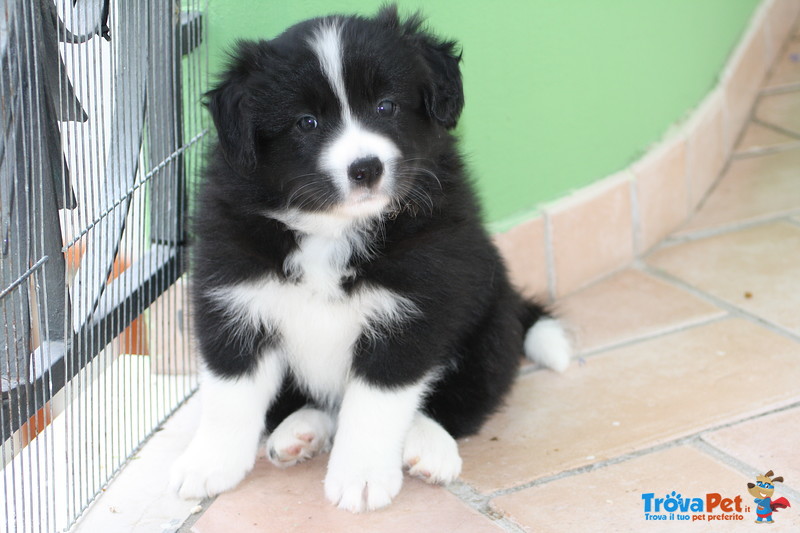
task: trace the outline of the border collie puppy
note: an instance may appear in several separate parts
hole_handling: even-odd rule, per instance
[[[271,41],[240,42],[219,84],[208,93],[208,104],[219,138],[210,155],[196,209],[192,278],[194,315],[204,367],[200,391],[203,411],[196,436],[172,470],[172,484],[183,498],[206,497],[235,487],[253,467],[262,433],[267,430],[266,453],[273,463],[284,468],[330,449],[324,492],[331,503],[355,513],[387,506],[400,490],[404,469],[433,483],[450,483],[462,469],[455,438],[475,433],[501,403],[516,375],[521,353],[550,368],[562,371],[569,363],[570,349],[561,325],[536,303],[524,300],[510,286],[504,265],[481,222],[476,199],[452,134],[464,104],[457,43],[442,40],[423,30],[420,16],[400,18],[393,6],[370,18],[334,16],[301,22]]]

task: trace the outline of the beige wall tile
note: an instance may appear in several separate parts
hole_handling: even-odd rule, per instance
[[[323,486],[328,455],[285,469],[279,469],[264,459],[258,461],[253,472],[235,489],[218,497],[192,528],[194,533],[332,532],[350,533],[359,531],[406,533],[410,532],[473,531],[477,533],[498,533],[503,531],[489,519],[469,508],[444,488],[429,485],[419,480],[406,478],[403,489],[390,507],[379,511],[356,515],[336,508],[325,500]]]
[[[790,212],[800,207],[800,179],[798,179],[800,166],[800,149],[793,150],[734,160],[728,168],[720,181],[706,199],[700,209],[678,233],[684,234],[726,226],[737,223],[761,220]]]
[[[626,265],[633,259],[633,229],[631,191],[631,174],[624,173],[604,180],[579,192],[547,209],[545,216],[549,218],[556,296],[562,296],[602,276]]]
[[[651,153],[643,160],[633,166],[633,172],[636,178],[635,184],[637,197],[639,228],[637,242],[637,252],[641,253],[654,245],[685,221],[688,216],[688,195],[686,166],[687,154],[685,141],[677,138]]]
[[[652,493],[662,498],[674,491],[688,498],[705,498],[706,494],[715,492],[726,498],[741,496],[743,506],[753,504],[746,490],[747,477],[697,450],[683,446],[662,451],[575,476],[566,477],[549,483],[497,498],[490,503],[497,510],[530,531],[559,533],[568,531],[617,532],[673,531],[690,532],[753,531],[755,511],[735,513],[744,517],[741,521],[687,523],[675,520],[655,523],[645,519],[642,493]],[[800,525],[800,515],[793,512],[774,515],[776,527],[783,531],[796,530]]]
[[[575,333],[577,347],[582,352],[589,351],[690,325],[724,315],[722,310],[697,297],[637,270],[628,269],[570,295],[558,302],[558,310]]]
[[[541,216],[523,223],[505,232],[494,236],[494,240],[505,261],[512,282],[525,296],[549,299],[549,294],[544,220]]]
[[[683,280],[702,291],[713,295],[731,304],[790,330],[800,334],[800,235],[800,228],[792,224],[778,222],[666,248],[658,251],[646,260],[649,264]]]
[[[704,197],[719,176],[724,166],[727,155],[725,133],[725,113],[723,96],[721,91],[715,91],[706,101],[698,112],[698,116],[689,124],[687,141],[688,145],[687,172],[689,183],[689,208],[694,209]]]
[[[463,441],[461,447],[464,464],[462,479],[484,493],[516,486],[544,477],[675,439],[714,426],[800,400],[800,364],[800,344],[742,320],[724,320],[593,356],[582,366],[575,364],[562,375],[541,371],[523,376],[517,383],[504,411],[493,417],[479,434]],[[755,371],[754,360],[763,368],[782,368],[781,372],[771,375],[771,387],[761,387],[764,379]],[[741,392],[760,386],[762,392],[755,397]]]
[[[723,87],[728,115],[728,122],[726,126],[729,131],[727,138],[732,142],[736,139],[749,117],[755,97],[767,70],[767,57],[765,36],[766,28],[761,26],[748,34],[745,38],[723,79]]]

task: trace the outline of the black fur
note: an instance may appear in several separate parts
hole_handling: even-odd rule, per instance
[[[400,327],[382,329],[377,336],[362,336],[355,346],[353,373],[374,384],[390,388],[415,382],[437,367],[441,376],[425,399],[424,410],[456,437],[474,433],[501,402],[516,375],[524,332],[547,311],[535,303],[525,302],[510,286],[504,265],[481,222],[477,202],[450,129],[456,125],[464,103],[457,44],[442,40],[423,30],[421,17],[399,18],[395,8],[385,8],[375,18],[343,17],[345,86],[357,119],[367,128],[390,138],[402,151],[399,191],[395,208],[364,229],[371,253],[352,255],[352,275],[342,278],[342,286],[349,294],[365,286],[383,286],[413,301],[421,313]],[[298,24],[272,41],[240,41],[218,86],[208,93],[208,107],[218,131],[218,141],[210,155],[194,217],[193,300],[201,352],[212,373],[232,377],[251,371],[262,348],[281,343],[280,332],[251,331],[249,335],[235,335],[222,310],[212,304],[209,294],[214,288],[270,276],[293,284],[284,267],[285,258],[298,246],[299,235],[266,213],[297,207],[310,212],[330,209],[337,199],[331,180],[321,179],[316,165],[325,141],[336,132],[340,106],[305,41],[318,20]],[[290,377],[267,417],[270,430],[299,406],[317,402]],[[389,119],[374,116],[374,104],[387,94],[400,105],[398,113]],[[306,113],[320,118],[320,126],[310,134],[297,129],[297,119]]]

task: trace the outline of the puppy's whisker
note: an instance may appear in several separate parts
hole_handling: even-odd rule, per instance
[[[318,184],[311,182],[303,185],[299,187],[294,191],[290,195],[287,199],[286,204],[286,208],[292,207],[294,203],[297,198],[301,198],[307,193],[309,188],[313,187]]]
[[[289,182],[299,179],[307,177],[318,177],[321,175],[317,172],[311,172],[313,173],[302,174],[287,178],[286,181]]]
[[[431,170],[420,167],[408,167],[408,170],[421,174],[423,176],[427,176],[431,178],[436,181],[440,190],[444,189],[440,180],[436,174]]]

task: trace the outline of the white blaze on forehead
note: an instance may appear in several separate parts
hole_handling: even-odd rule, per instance
[[[341,106],[344,120],[350,120],[350,110],[347,98],[344,81],[340,26],[337,20],[322,22],[308,42],[319,61],[322,71],[328,80]]]
[[[318,59],[323,74],[327,79],[341,107],[341,124],[336,134],[326,145],[322,151],[319,161],[320,169],[331,177],[341,196],[341,206],[346,213],[355,216],[379,214],[389,202],[394,186],[394,163],[401,155],[400,149],[390,138],[368,129],[354,117],[348,100],[344,81],[343,52],[340,20],[332,19],[321,23],[307,42]],[[351,164],[358,160],[371,157],[377,157],[383,165],[383,173],[379,184],[370,191],[366,191],[352,184],[348,176],[348,170]]]

